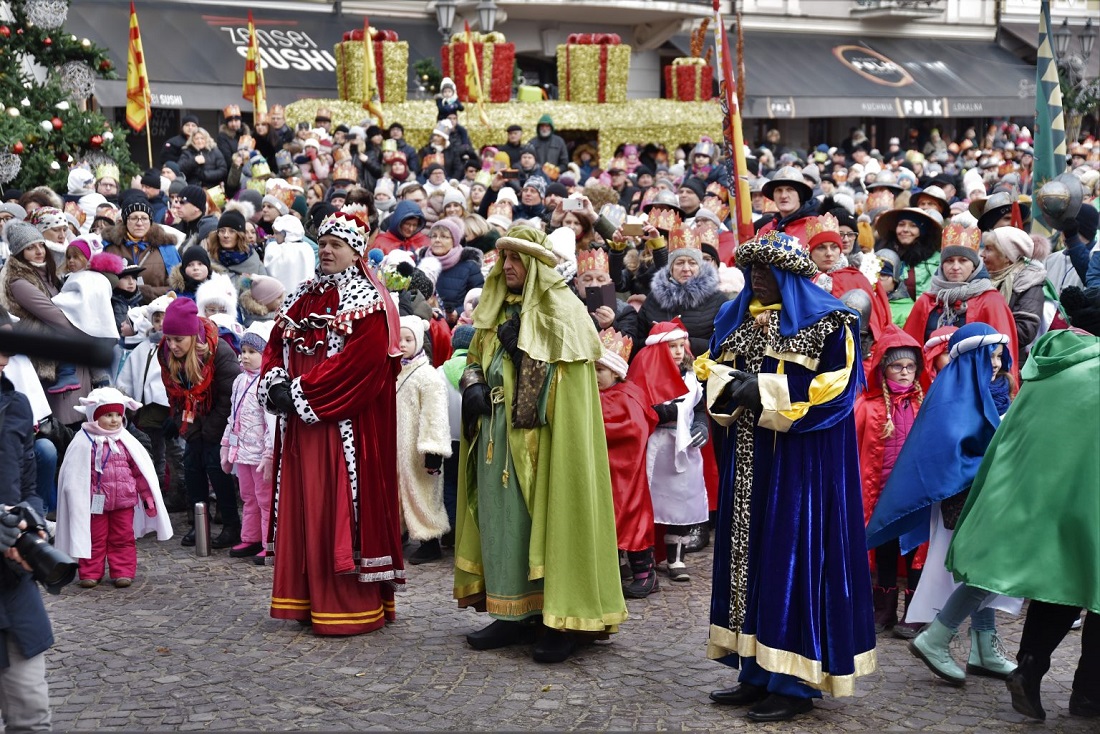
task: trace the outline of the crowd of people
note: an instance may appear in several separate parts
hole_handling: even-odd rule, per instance
[[[173,538],[173,512],[185,547],[196,544],[196,506],[206,502],[221,530],[209,546],[274,570],[270,613],[330,636],[370,632],[395,619],[394,591],[408,581],[406,567],[453,557],[455,600],[492,618],[466,640],[477,651],[531,642],[536,662],[563,662],[583,643],[615,633],[627,619],[626,599],[642,600],[669,584],[712,583],[708,656],[740,670],[738,684],[710,695],[720,705],[746,706],[754,721],[781,721],[808,712],[823,692],[845,697],[876,665],[876,635],[897,634],[938,677],[959,686],[969,674],[1005,678],[1017,711],[1042,719],[1039,683],[1060,640],[1087,609],[1070,714],[1100,716],[1100,591],[1090,550],[1100,547],[1095,447],[1100,349],[1100,247],[1097,243],[1100,142],[1086,136],[1069,150],[1060,207],[1041,212],[1028,129],[1005,123],[949,143],[936,132],[875,150],[859,128],[839,145],[789,150],[774,130],[746,154],[755,238],[737,242],[723,154],[707,137],[675,148],[625,142],[606,163],[592,144],[567,144],[544,115],[530,138],[515,124],[500,145],[472,148],[450,80],[443,81],[437,126],[425,148],[413,150],[401,124],[336,126],[328,109],[290,128],[280,105],[251,130],[232,104],[215,136],[187,114],[155,167],[124,183],[113,166],[71,169],[64,193],[44,187],[3,191],[0,291],[4,328],[101,340],[115,349],[112,368],[16,356],[4,361],[0,398],[28,404],[35,427],[23,443],[2,435],[0,467],[23,466],[15,486],[44,513],[59,548],[79,561],[79,587],[129,587],[139,573],[135,537]],[[1000,645],[995,610],[1017,614],[1030,599],[1017,666]],[[971,647],[965,670],[952,657],[951,642],[968,616]],[[1047,443],[1037,425],[1060,433],[1059,463],[1048,475]],[[1081,417],[1073,436],[1053,424],[1065,413]],[[714,540],[712,569],[691,559]]]

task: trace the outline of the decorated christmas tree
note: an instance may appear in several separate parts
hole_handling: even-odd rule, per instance
[[[70,167],[85,163],[93,172],[104,163],[118,165],[124,183],[136,171],[124,139],[124,131],[114,131],[103,115],[87,108],[97,78],[115,78],[115,71],[104,50],[87,40],[66,33],[63,26],[69,9],[70,0],[13,0],[0,2],[0,186],[26,189],[43,184],[63,192]]]

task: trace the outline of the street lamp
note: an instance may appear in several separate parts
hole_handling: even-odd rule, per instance
[[[436,5],[436,10],[437,20],[439,25],[438,29],[445,42],[449,41],[456,12],[457,0],[437,0]]]
[[[491,0],[484,0],[478,3],[476,8],[478,15],[480,28],[483,33],[489,33],[493,32],[495,25],[497,13],[497,8],[496,3]]]
[[[1075,141],[1084,114],[1092,116],[1097,108],[1097,104],[1100,100],[1100,78],[1088,78],[1088,63],[1094,48],[1096,31],[1090,16],[1078,35],[1080,54],[1075,53],[1071,50],[1072,32],[1069,27],[1068,18],[1064,18],[1057,31],[1052,32],[1056,61],[1061,77],[1064,81],[1063,92],[1063,107],[1066,112],[1066,131],[1068,140]]]
[[[1064,57],[1068,50],[1072,34],[1068,26],[1068,18],[1063,20],[1057,31],[1053,32],[1054,40],[1055,52],[1058,58]]]
[[[1093,21],[1091,17],[1087,19],[1084,29],[1079,37],[1083,58],[1087,61],[1091,56],[1095,41],[1095,34],[1093,31]]]

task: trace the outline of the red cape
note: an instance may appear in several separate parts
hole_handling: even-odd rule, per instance
[[[645,463],[647,441],[658,422],[657,415],[646,401],[646,396],[636,384],[626,381],[600,392],[600,396],[608,447],[619,550],[642,551],[654,545],[653,536],[654,519]]]
[[[965,315],[966,323],[985,323],[993,327],[1000,333],[1009,337],[1008,347],[1012,362],[1011,373],[1018,386],[1019,378],[1018,340],[1014,318],[1002,295],[997,290],[990,290],[973,297],[968,301]],[[935,297],[930,293],[924,293],[917,299],[904,327],[905,331],[923,346],[929,318],[936,304]]]
[[[687,388],[666,344],[660,343],[650,346],[645,346],[635,354],[628,369],[628,380],[639,388],[649,406],[658,405],[683,396],[687,393]]]

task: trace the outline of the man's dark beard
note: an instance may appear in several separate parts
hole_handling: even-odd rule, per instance
[[[507,287],[509,292],[513,294],[520,295],[523,293],[523,287],[522,285],[518,287],[513,287],[509,286]]]

